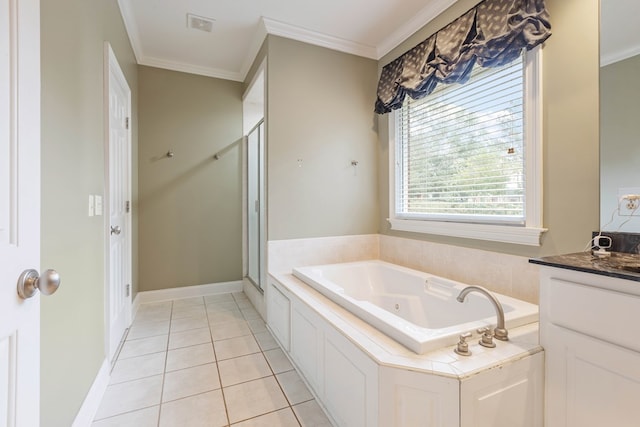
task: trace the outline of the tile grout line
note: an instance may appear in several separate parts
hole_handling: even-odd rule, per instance
[[[157,427],[160,427],[161,418],[162,414],[162,402],[163,398],[165,381],[168,356],[169,348],[168,349],[171,333],[171,324],[173,320],[173,307],[174,303],[172,299],[171,306],[169,324],[169,330],[167,336],[167,343],[165,353],[165,358],[164,369],[162,375],[162,381],[159,406],[158,411]]]
[[[288,407],[291,411],[299,426],[302,426],[302,424],[293,408],[293,406],[289,398],[285,392],[270,362],[265,353],[267,351],[273,350],[275,349],[263,350],[258,341],[255,337],[255,332],[250,328],[252,336],[257,342],[262,354],[265,359],[274,379],[286,401],[288,403]],[[276,343],[278,346],[277,348],[284,352],[277,341]],[[268,413],[272,413],[286,408],[287,407],[276,410]],[[247,320],[244,313],[242,313],[243,317]],[[266,331],[271,335],[267,328]],[[264,319],[260,318],[263,322],[264,322]],[[267,415],[263,414],[259,416]],[[253,309],[255,310],[255,306]]]
[[[136,339],[129,340],[129,334],[131,330],[132,325],[126,329],[125,334],[120,344],[112,365],[110,371],[110,375],[112,374],[116,364],[118,362],[121,360],[126,360],[131,358],[119,359],[122,349],[127,341],[135,341]],[[150,405],[139,408],[134,409],[120,413],[114,414],[103,418],[97,419],[94,417],[92,424],[97,421],[101,421],[121,416],[127,414],[146,409],[151,408],[158,405]],[[145,377],[137,378],[117,383],[113,383],[109,382],[108,387],[124,384],[164,374],[157,374],[155,375],[150,375]],[[162,352],[154,352],[148,354],[135,356],[130,358],[147,356],[151,354],[156,354]],[[150,337],[137,338],[139,339],[150,338]]]
[[[205,315],[207,320],[207,324],[209,329],[209,334],[214,355],[214,359],[216,364],[216,369],[220,386],[221,395],[223,400],[223,404],[225,409],[225,413],[227,421],[227,426],[230,426],[230,419],[224,389],[220,372],[220,368],[212,332],[212,326],[209,320],[209,313],[207,304],[204,298],[205,311]]]
[[[245,419],[238,421],[238,423],[256,419],[263,416],[273,413],[277,412],[288,407],[293,413],[295,419],[296,417],[296,422],[301,425],[295,414],[285,393],[277,379],[277,378],[264,352],[265,352],[260,345],[259,341],[255,338],[255,333],[249,326],[250,334],[241,336],[249,336],[253,338],[256,342],[260,351],[259,352],[251,353],[247,355],[237,356],[227,359],[228,360],[236,358],[248,356],[248,355],[261,354],[266,362],[271,374],[264,377],[260,377],[230,385],[229,387],[235,386],[248,383],[252,381],[273,377],[282,393],[286,401],[289,405],[283,408],[279,408],[274,410]],[[248,320],[243,312],[233,294],[231,294],[245,322],[248,327]],[[233,337],[228,339],[239,338],[237,337]],[[221,380],[221,386],[224,391],[222,384]],[[225,406],[226,408],[226,401]],[[230,423],[230,417],[229,420]]]
[[[288,408],[290,409],[299,425],[302,426],[302,424],[296,413],[293,408],[293,406],[282,385],[278,379],[277,375],[271,366],[268,359],[264,353],[269,350],[262,350],[263,356],[267,361],[267,363],[273,374],[273,376],[288,404]],[[284,352],[277,341],[278,349],[280,349]],[[284,372],[289,372],[288,370]],[[272,350],[274,349],[269,349]]]
[[[239,310],[243,323],[249,328],[249,334],[237,336],[223,339],[218,341],[225,341],[245,337],[251,337],[256,343],[258,347],[257,352],[230,357],[224,360],[229,360],[252,355],[261,354],[266,362],[269,369],[270,375],[241,382],[227,386],[230,387],[248,383],[249,382],[273,377],[287,404],[285,407],[276,409],[241,420],[237,421],[234,425],[262,417],[288,408],[293,414],[294,418],[300,427],[302,424],[301,420],[293,408],[294,406],[292,402],[285,392],[281,383],[278,379],[277,374],[267,357],[267,353],[277,350],[283,351],[281,346],[275,341],[276,347],[272,348],[264,349],[257,337],[258,334],[268,334],[273,340],[273,336],[267,328],[256,333],[249,325],[249,320],[246,316],[251,316],[253,321],[258,321],[266,325],[266,321],[260,316],[256,318],[252,310],[257,312],[253,306],[241,308],[238,301],[247,299],[236,299],[235,295],[231,292],[231,299],[235,307],[232,311]],[[213,351],[214,361],[217,373],[227,421],[226,427],[232,426],[226,399],[225,390],[222,380],[217,351],[214,342],[213,331],[221,325],[229,322],[223,322],[219,325],[211,323],[209,307],[213,308],[212,313],[221,313],[229,310],[217,311],[215,305],[212,301],[212,307],[207,304],[205,297],[202,297],[202,307],[200,304],[188,305],[180,308],[185,308],[203,307],[208,329],[211,347]],[[169,343],[172,331],[174,310],[176,309],[175,300],[171,300],[170,316],[169,321],[169,332],[166,338],[164,367],[161,387],[160,400],[158,407],[158,415],[157,426],[160,427],[163,406],[164,390],[168,364],[168,353],[172,350],[178,350],[204,344],[194,344],[174,349],[169,349]],[[116,414],[106,419],[150,408],[157,405],[151,405],[145,407],[125,412],[121,414]],[[208,393],[215,390],[209,390],[172,400],[172,402]],[[201,364],[176,369],[170,372],[177,372],[199,366],[205,365],[209,363],[199,363]],[[122,341],[134,341],[138,339],[152,338],[159,335],[153,335],[148,337],[143,337],[127,340],[128,336]],[[310,399],[295,403],[298,405],[313,401],[314,397]],[[135,357],[146,356],[153,354],[162,353],[160,352],[154,352],[143,355],[133,356],[127,359]],[[292,365],[291,369],[279,373],[281,374],[294,371],[296,367]],[[204,328],[188,329],[180,332],[186,332]],[[122,347],[115,360],[118,361]],[[251,311],[251,313],[246,313],[242,310]],[[285,353],[284,357],[290,362]],[[219,302],[227,302],[224,299]],[[144,378],[148,378],[156,375],[152,375]],[[124,380],[121,384],[128,382]],[[245,301],[240,301],[244,305]],[[139,379],[129,380],[134,381]]]

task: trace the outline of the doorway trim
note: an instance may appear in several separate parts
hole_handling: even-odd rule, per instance
[[[243,169],[242,173],[243,183],[243,277],[251,284],[250,288],[254,288],[263,295],[264,291],[260,286],[265,286],[267,273],[267,215],[267,133],[267,112],[266,108],[267,98],[267,62],[265,58],[258,67],[243,96]],[[255,129],[259,127],[261,124],[263,129],[261,144],[263,151],[260,159],[261,177],[260,199],[259,228],[260,228],[258,245],[260,249],[259,264],[259,283],[257,284],[248,279],[249,265],[248,221],[249,217],[248,213],[249,205],[247,200],[248,194],[248,135]],[[248,294],[256,306],[256,301]]]
[[[126,116],[127,120],[127,171],[125,179],[129,202],[129,210],[125,220],[126,240],[126,251],[125,262],[126,280],[129,286],[125,309],[125,321],[127,328],[131,325],[132,319],[132,213],[133,208],[131,203],[132,185],[131,178],[132,174],[131,119],[131,91],[109,42],[104,42],[104,94],[103,98],[104,106],[104,147],[105,169],[104,174],[105,178],[104,185],[104,212],[105,260],[104,267],[105,311],[105,356],[111,367],[117,358],[118,348],[111,356],[111,349],[114,344],[111,338],[112,333],[111,328],[111,266],[110,219],[111,204],[110,195],[111,185],[110,166],[111,162],[110,153],[110,98],[111,92],[110,77],[114,77],[122,86],[127,88]],[[127,329],[117,344],[121,346]]]

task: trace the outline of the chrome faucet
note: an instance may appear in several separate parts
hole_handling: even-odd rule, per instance
[[[470,292],[475,291],[484,295],[493,303],[497,316],[497,325],[494,331],[495,338],[502,341],[508,341],[508,332],[505,328],[504,317],[504,311],[501,304],[494,295],[484,288],[479,286],[468,286],[462,290],[456,299],[462,303]]]

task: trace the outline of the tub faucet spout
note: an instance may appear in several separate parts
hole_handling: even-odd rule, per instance
[[[480,286],[468,286],[463,289],[457,297],[457,300],[462,303],[470,292],[474,291],[480,293],[488,298],[492,303],[495,309],[497,317],[497,325],[494,331],[495,338],[502,341],[508,341],[508,332],[505,328],[504,315],[504,311],[502,306],[495,296],[486,289]]]

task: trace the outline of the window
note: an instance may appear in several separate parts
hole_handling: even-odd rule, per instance
[[[475,67],[468,82],[464,84],[441,84],[430,95],[417,101],[407,97],[402,108],[395,113],[391,129],[396,151],[392,154],[391,192],[391,224],[393,229],[532,245],[539,245],[541,232],[546,231],[541,228],[541,156],[539,100],[539,53],[538,48],[500,68]]]

